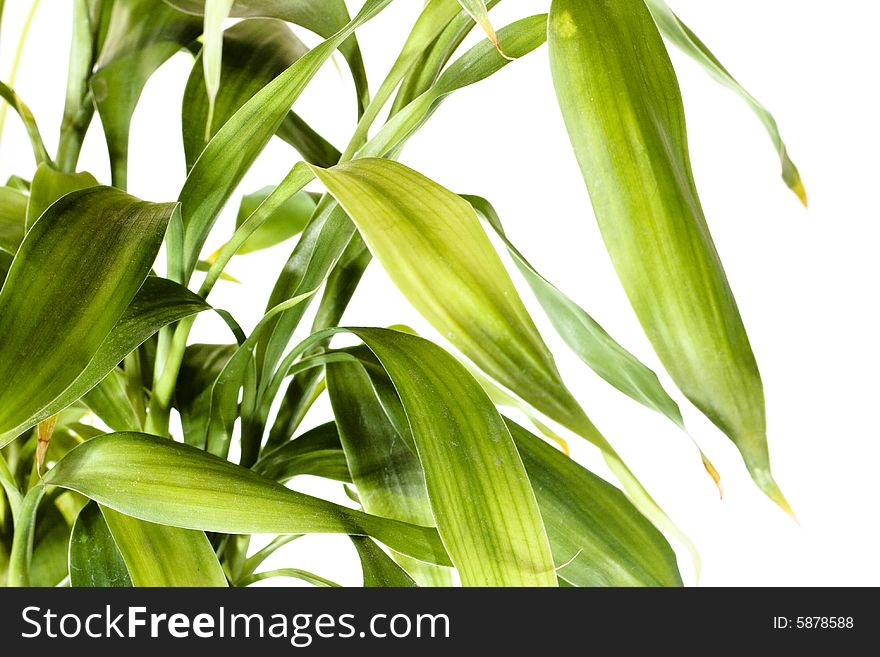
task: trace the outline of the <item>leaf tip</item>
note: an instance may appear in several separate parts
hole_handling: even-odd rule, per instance
[[[791,183],[790,187],[805,208],[809,208],[808,197],[807,192],[803,183],[800,177],[798,177]]]

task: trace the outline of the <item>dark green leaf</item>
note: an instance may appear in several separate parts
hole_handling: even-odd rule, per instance
[[[69,564],[70,584],[74,587],[131,587],[132,582],[123,558],[116,544],[98,505],[92,502],[81,510],[73,527],[70,540],[69,555]]]

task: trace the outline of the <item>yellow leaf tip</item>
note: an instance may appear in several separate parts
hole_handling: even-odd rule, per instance
[[[809,208],[808,197],[807,192],[803,183],[799,177],[792,183],[791,188],[792,190],[805,208]]]
[[[718,491],[719,499],[724,500],[724,489],[720,474],[705,454],[701,453],[701,460],[706,471],[712,479]]]

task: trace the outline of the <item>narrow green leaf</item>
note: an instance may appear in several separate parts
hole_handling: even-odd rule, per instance
[[[352,480],[356,487],[364,510],[369,513],[420,525],[433,526],[435,522],[422,468],[416,454],[398,433],[387,417],[377,399],[369,377],[361,364],[356,361],[335,363],[327,366],[327,387]],[[395,554],[395,560],[423,586],[451,586],[451,577],[448,571],[424,564],[419,564]]]
[[[204,532],[177,528],[143,521],[117,512],[106,506],[101,506],[101,512],[124,561],[133,585],[139,587],[227,587],[227,581],[213,549]]]
[[[483,370],[544,413],[581,434],[598,435],[566,387],[549,352],[471,206],[461,198],[418,173],[390,160],[361,159],[314,172],[348,213],[374,255],[407,299],[439,332]]]
[[[140,419],[132,404],[127,391],[125,375],[121,369],[117,368],[83,396],[83,402],[110,428],[115,431],[142,430]]]
[[[489,17],[487,6],[484,0],[458,0],[460,4],[465,11],[483,30],[489,40],[503,57],[510,59],[502,49],[497,35]]]
[[[223,42],[221,68],[222,78],[217,87],[212,114],[209,96],[205,94],[206,81],[203,64],[205,49],[196,59],[185,89],[182,106],[182,127],[187,169],[191,168],[209,140],[247,101],[308,51],[307,47],[297,38],[286,24],[273,19],[247,19],[226,30],[221,38]],[[211,117],[210,132],[205,132]]]
[[[215,106],[215,100],[220,87],[222,70],[223,36],[222,24],[228,17],[234,0],[205,0],[205,8],[203,38],[204,43],[201,55],[201,62],[203,66],[204,83],[208,104],[208,109],[204,131],[206,142],[213,133],[212,128]]]
[[[417,586],[416,582],[393,560],[387,555],[369,538],[352,536],[351,539],[358,553],[362,566],[364,587],[391,587],[400,588]]]
[[[50,205],[63,196],[71,192],[98,186],[98,182],[93,175],[87,172],[75,173],[66,173],[57,170],[44,163],[37,167],[31,186],[26,218],[26,227],[30,228]]]
[[[185,230],[183,261],[183,270],[187,276],[192,272],[208,233],[216,220],[218,213],[257,156],[281,124],[289,109],[324,63],[329,59],[335,49],[360,27],[384,9],[392,0],[369,0],[356,17],[335,35],[307,53],[246,102],[218,132],[205,148],[189,174],[179,197]]]
[[[191,447],[146,434],[116,433],[92,439],[73,450],[45,475],[45,483],[74,490],[121,513],[150,522],[189,529],[235,534],[267,533],[272,534],[333,533],[370,535],[392,548],[419,559],[449,565],[448,558],[435,530],[372,516],[287,489],[246,469]],[[185,496],[178,493],[182,486],[188,491]]]
[[[301,26],[325,39],[329,39],[345,27],[351,20],[344,0],[236,0],[230,12],[230,16],[238,18],[271,18],[293,23]],[[355,37],[352,36],[338,45],[338,50],[345,58],[351,70],[357,93],[360,112],[369,103],[369,96],[367,78],[360,50]],[[167,3],[185,12],[197,15],[204,15],[206,0],[163,0]]]
[[[351,476],[335,422],[323,424],[284,444],[271,451],[266,452],[254,466],[254,471],[267,478],[283,483],[299,475],[312,475],[351,483]]]
[[[321,588],[340,588],[339,584],[310,572],[301,569],[293,568],[283,568],[279,569],[252,574],[239,581],[237,586],[249,586],[257,582],[272,578],[279,577],[292,578],[300,580]]]
[[[98,505],[92,502],[82,509],[75,522],[71,534],[69,550],[69,571],[71,587],[105,588],[112,587],[131,587],[132,582],[122,555],[119,550]]]
[[[775,147],[782,166],[782,177],[787,186],[793,191],[805,207],[808,202],[807,193],[797,168],[789,156],[787,147],[782,139],[776,120],[771,113],[736,80],[707,47],[675,14],[664,0],[646,0],[646,3],[663,35],[707,70],[713,78],[736,93],[747,103],[763,124]]]
[[[202,32],[202,21],[155,0],[114,0],[113,7],[103,47],[90,83],[96,107],[100,115],[110,156],[113,185],[122,188],[126,187],[129,132],[133,114],[147,81],[160,66],[183,47],[193,41]]]
[[[37,165],[46,162],[51,162],[32,111],[11,88],[4,83],[0,81],[0,97],[14,109],[20,118],[25,128],[31,143],[35,160]],[[0,103],[0,127],[2,127],[6,104]]]
[[[557,586],[549,545],[535,497],[509,432],[490,399],[462,365],[436,345],[419,337],[391,330],[358,328],[351,330],[368,345],[382,364],[400,395],[423,469],[434,518],[450,556],[466,586]]]
[[[115,189],[97,187],[68,194],[52,205],[30,229],[13,262],[0,296],[0,410],[0,436],[18,430],[21,424],[61,394],[84,370],[123,315],[147,276],[160,246],[173,207],[143,202]],[[4,444],[13,437],[8,436],[0,441]]]
[[[735,442],[758,486],[785,510],[789,507],[770,473],[763,390],[758,369],[738,309],[709,232],[693,180],[687,147],[683,106],[674,70],[651,14],[640,0],[623,0],[613,3],[584,3],[573,0],[554,0],[549,23],[552,72],[560,105],[610,255],[634,309],[665,367],[685,395]]]
[[[582,467],[574,461],[510,420],[506,420],[528,473],[538,501],[561,578],[576,586],[682,586],[675,554],[662,534],[630,503],[622,492]]]

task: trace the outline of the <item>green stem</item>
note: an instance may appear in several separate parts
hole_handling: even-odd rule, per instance
[[[176,385],[177,378],[182,364],[188,337],[194,323],[195,317],[190,317],[181,321],[175,329],[164,363],[160,364],[158,357],[156,367],[157,376],[150,401],[146,425],[146,431],[155,435],[168,436],[171,404]]]
[[[30,567],[33,548],[37,511],[45,491],[45,485],[39,484],[30,490],[24,498],[20,511],[18,521],[15,526],[8,572],[8,585],[16,587],[26,587],[30,585]]]

